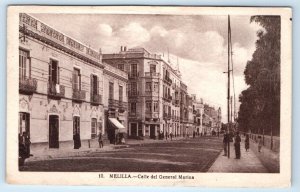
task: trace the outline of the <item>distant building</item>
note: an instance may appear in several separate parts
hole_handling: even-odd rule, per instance
[[[128,76],[126,72],[117,68],[111,66],[105,63],[104,73],[103,71],[104,81],[104,103],[103,101],[104,107],[104,112],[105,116],[104,121],[105,134],[104,138],[108,138],[111,143],[118,143],[121,137],[127,137],[128,129],[128,103],[127,88]]]
[[[89,147],[90,141],[94,140],[100,132],[103,133],[103,103],[102,99],[103,93],[103,74],[104,66],[101,61],[103,56],[98,52],[54,29],[27,14],[20,14],[19,21],[19,128],[19,136],[26,134],[30,136],[31,144],[31,151],[33,154],[38,150],[47,150],[53,148],[60,148],[64,147],[71,148]]]
[[[184,131],[188,128],[189,124],[189,98],[187,90],[187,85],[186,85],[182,82],[181,81],[180,88],[180,118],[181,134],[182,136],[186,136],[186,131]]]
[[[180,76],[176,70],[174,70],[168,62],[164,61],[160,55],[152,54],[143,48],[137,48],[127,49],[127,47],[121,47],[120,52],[113,54],[103,54],[103,61],[126,72],[128,75],[128,126],[128,136],[132,138],[143,137],[154,138],[152,139],[161,138],[172,132],[175,135],[180,135],[180,93]]]

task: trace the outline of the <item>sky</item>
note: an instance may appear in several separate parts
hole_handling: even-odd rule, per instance
[[[187,84],[189,93],[197,95],[197,98],[202,98],[204,102],[216,108],[221,107],[222,113],[222,121],[227,123],[227,74],[222,73],[227,71],[227,38],[228,20],[227,16],[175,15],[118,15],[88,14],[82,15],[76,14],[32,14],[33,16],[67,35],[97,50],[101,49],[103,53],[118,53],[121,45],[128,48],[139,47],[143,47],[152,53],[161,54],[166,57],[169,49],[169,56],[175,68],[177,65],[177,58],[183,81]],[[230,16],[233,53],[233,66],[235,90],[236,106],[237,112],[239,107],[238,97],[243,90],[248,87],[245,83],[243,74],[247,61],[251,60],[257,38],[256,32],[262,28],[256,23],[250,23],[250,16]]]

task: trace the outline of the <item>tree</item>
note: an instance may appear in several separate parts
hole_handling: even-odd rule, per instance
[[[248,89],[243,91],[240,96],[240,102],[241,102],[238,121],[241,129],[246,131],[250,130],[259,133],[278,135],[280,134],[280,35],[280,16],[252,16],[249,22],[255,22],[264,28],[257,32],[258,39],[256,42],[256,49],[252,56],[251,61],[248,61],[244,72],[246,85],[250,85]]]

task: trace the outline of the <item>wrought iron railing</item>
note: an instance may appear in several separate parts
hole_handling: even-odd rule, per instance
[[[86,92],[82,90],[74,89],[73,88],[73,92],[72,96],[73,100],[78,101],[84,101],[86,98]]]
[[[52,83],[48,83],[48,95],[51,96],[59,98],[61,98],[65,96],[65,86],[57,84],[50,82]]]
[[[152,72],[145,72],[145,77],[158,78],[159,78],[160,73]]]
[[[23,78],[19,78],[19,90],[21,93],[32,94],[37,90],[37,80],[35,78],[21,77]]]
[[[91,103],[96,105],[100,105],[102,102],[102,95],[97,94],[93,94],[92,96],[91,94]]]

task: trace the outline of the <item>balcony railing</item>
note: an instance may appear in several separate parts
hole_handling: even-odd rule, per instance
[[[102,95],[97,94],[93,94],[92,96],[91,94],[91,103],[95,105],[99,105],[102,104]]]
[[[48,83],[48,95],[52,97],[61,98],[65,96],[65,86],[53,83]]]
[[[168,102],[171,102],[172,100],[172,96],[164,96],[163,99],[164,100]]]
[[[128,75],[128,78],[131,79],[135,79],[139,77],[139,72],[135,73],[130,72]]]
[[[167,76],[164,77],[164,82],[165,82],[170,85],[172,84],[172,80]]]
[[[32,93],[36,92],[37,88],[37,80],[34,78],[30,78],[24,77],[26,78],[19,78],[19,91],[20,93],[29,94],[34,94]]]
[[[158,78],[159,78],[160,73],[152,72],[145,72],[145,77]]]
[[[74,89],[73,90],[72,98],[74,101],[78,101],[81,102],[85,100],[86,98],[86,92],[82,90]]]
[[[164,120],[165,119],[171,119],[171,114],[165,113],[163,115]]]
[[[128,91],[128,96],[132,97],[139,96],[139,92],[137,90],[136,92]]]
[[[118,100],[110,99],[108,101],[108,107],[111,108],[115,108],[113,109],[119,108],[119,101]]]
[[[145,117],[148,118],[159,118],[159,113],[157,112],[150,111],[146,111],[145,113]]]
[[[119,108],[122,109],[126,110],[128,107],[128,103],[127,102],[119,101]]]

